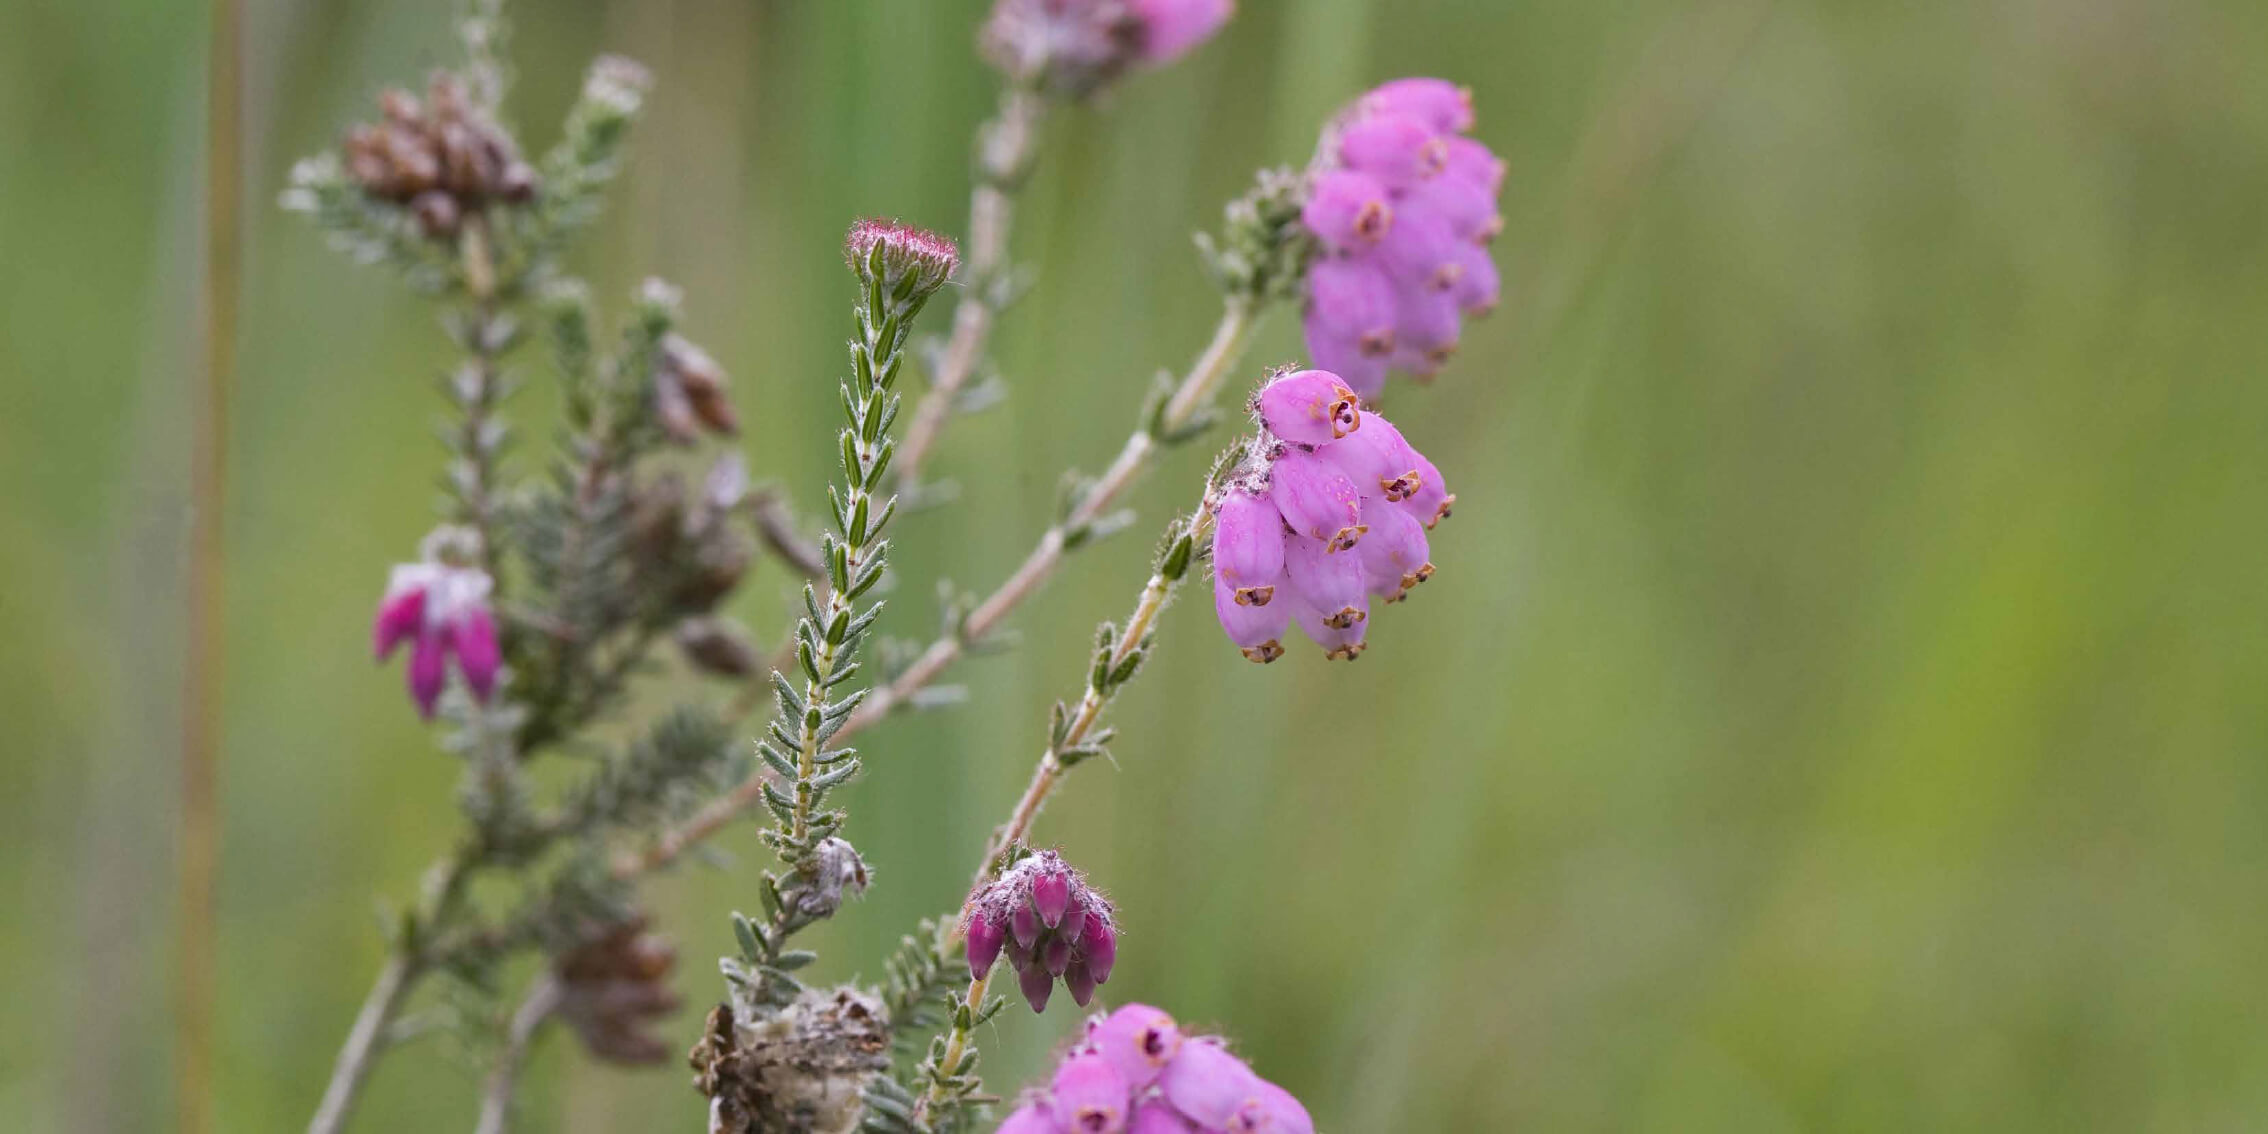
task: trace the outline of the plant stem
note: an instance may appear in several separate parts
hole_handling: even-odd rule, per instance
[[[1110,467],[1088,490],[1067,518],[1047,530],[1017,569],[971,612],[956,630],[936,639],[888,685],[875,688],[835,735],[836,742],[872,724],[930,684],[965,653],[968,643],[985,637],[1048,579],[1067,549],[1066,533],[1093,524],[1145,470],[1161,446],[1147,421],[1128,438]],[[1165,435],[1186,427],[1217,390],[1248,343],[1259,311],[1251,304],[1231,298],[1209,342],[1167,402],[1160,424]],[[650,848],[619,858],[613,870],[619,879],[661,868],[759,802],[771,773],[760,768],[724,795],[710,802],[683,823],[663,833]]]
[[[334,1069],[318,1109],[308,1127],[308,1134],[334,1134],[342,1129],[380,1053],[386,1047],[388,1028],[418,980],[425,974],[430,960],[418,943],[438,936],[432,931],[453,913],[462,899],[469,874],[479,863],[471,853],[457,852],[437,862],[428,870],[418,911],[412,923],[415,934],[398,935],[334,1063]]]
[[[308,1134],[333,1134],[342,1129],[384,1045],[384,1034],[421,972],[415,958],[405,951],[398,951],[389,958],[372,987],[339,1054],[319,1109],[308,1126]]]
[[[953,329],[927,391],[918,404],[896,460],[896,483],[902,490],[916,485],[919,471],[953,412],[953,402],[981,362],[1002,299],[1008,238],[1013,218],[1014,197],[1030,167],[1045,106],[1039,94],[1015,85],[1003,92],[999,112],[981,128],[966,254],[964,286],[955,310]]]
[[[1070,766],[1062,754],[1087,742],[1101,716],[1122,685],[1092,678],[1061,734],[1041,754],[1028,785],[1012,809],[1007,821],[995,830],[978,865],[971,892],[981,889],[1005,850],[1022,840]],[[1164,562],[1151,574],[1125,624],[1114,638],[1107,665],[1096,667],[1096,672],[1112,673],[1137,651],[1148,648],[1155,621],[1190,566],[1186,561],[1170,573]],[[933,1108],[948,1101],[947,1081],[959,1072],[976,1020],[981,1017],[990,970],[985,975],[973,977],[937,1062],[929,1090],[916,1106],[915,1119],[924,1119]],[[1213,524],[1212,510],[1201,501],[1185,532],[1193,546],[1204,546]],[[947,954],[964,939],[963,918],[954,918],[939,933],[938,953]]]
[[[539,978],[516,1011],[510,1024],[505,1044],[485,1084],[481,1112],[476,1134],[504,1134],[509,1128],[518,1075],[536,1034],[559,1007],[562,991],[558,981],[548,974]]]

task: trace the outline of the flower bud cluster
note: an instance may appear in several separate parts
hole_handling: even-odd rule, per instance
[[[412,648],[406,673],[409,690],[422,716],[430,719],[446,682],[447,665],[452,656],[473,697],[485,703],[492,694],[502,662],[498,637],[488,600],[494,581],[478,566],[479,536],[468,529],[444,526],[426,537],[420,561],[394,566],[373,623],[373,641],[375,657],[382,662],[406,642]]]
[[[1129,1004],[1111,1013],[1091,1018],[1084,1036],[1065,1053],[1047,1089],[1028,1093],[998,1130],[1000,1134],[1310,1134],[1315,1128],[1307,1111],[1288,1091],[1259,1077],[1217,1037],[1184,1035],[1169,1014],[1148,1005]]]
[[[347,173],[369,197],[408,207],[427,236],[440,240],[455,235],[465,216],[483,210],[492,202],[522,204],[532,200],[539,188],[538,174],[520,157],[512,137],[472,103],[459,77],[439,71],[431,77],[424,102],[404,90],[390,88],[380,95],[381,122],[352,127],[344,143]]]
[[[998,0],[981,34],[981,46],[987,58],[1006,75],[1070,98],[1084,98],[1134,66],[1165,66],[1213,36],[1233,12],[1233,0]]]
[[[594,1057],[619,1064],[652,1064],[666,1061],[674,1051],[673,1045],[643,1029],[676,1011],[681,1002],[666,982],[676,963],[676,949],[663,937],[646,932],[647,921],[642,915],[616,925],[602,935],[559,958],[554,971],[560,987],[559,1015]]]
[[[1003,952],[1018,973],[1020,990],[1035,1013],[1044,1010],[1056,978],[1060,977],[1078,1005],[1087,1006],[1097,986],[1106,983],[1116,960],[1117,934],[1111,905],[1053,850],[1026,856],[972,896],[962,916],[968,962],[974,975],[981,979]]]
[[[1496,205],[1505,165],[1479,141],[1464,136],[1474,123],[1470,92],[1439,79],[1409,78],[1390,81],[1365,95],[1325,131],[1323,167],[1315,173],[1301,218],[1329,253],[1308,266],[1305,338],[1314,365],[1337,373],[1362,397],[1375,397],[1390,369],[1430,378],[1453,353],[1459,340],[1462,315],[1486,313],[1498,301],[1499,275],[1486,247],[1503,227]]]
[[[1434,573],[1426,532],[1450,512],[1452,501],[1436,468],[1376,411],[1367,411],[1339,376],[1324,370],[1308,370],[1276,376],[1257,393],[1251,405],[1261,428],[1245,459],[1210,503],[1215,519],[1212,549],[1216,613],[1224,629],[1249,660],[1265,663],[1282,656],[1285,630],[1294,622],[1333,659],[1352,659],[1362,651],[1371,598],[1397,602]]]

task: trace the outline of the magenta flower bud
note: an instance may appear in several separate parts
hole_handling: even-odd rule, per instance
[[[1161,1009],[1136,1003],[1127,1005],[1091,1023],[1087,1037],[1087,1044],[1114,1065],[1131,1089],[1139,1091],[1149,1086],[1182,1047],[1184,1039],[1173,1018]]]
[[[1280,512],[1268,500],[1233,487],[1224,492],[1215,509],[1216,519],[1213,542],[1213,560],[1216,579],[1228,585],[1236,605],[1266,607],[1282,574],[1285,532]]]
[[[1315,179],[1301,213],[1302,221],[1311,232],[1331,248],[1342,251],[1361,251],[1372,247],[1389,234],[1395,213],[1386,188],[1376,177],[1355,170],[1339,169],[1323,173]]]
[[[1007,928],[997,920],[980,912],[972,911],[967,919],[966,936],[966,957],[974,977],[982,979],[998,957],[1007,938]]]
[[[1270,470],[1269,497],[1294,533],[1324,541],[1339,549],[1351,547],[1359,540],[1359,494],[1353,482],[1321,458],[1292,448],[1274,461]]]
[[[1460,251],[1459,258],[1463,270],[1458,281],[1450,296],[1465,313],[1483,316],[1494,308],[1499,299],[1500,279],[1496,265],[1483,246],[1467,245]]]
[[[1261,663],[1272,662],[1283,655],[1282,640],[1292,618],[1290,600],[1278,596],[1280,588],[1277,584],[1263,588],[1272,600],[1264,604],[1254,604],[1243,600],[1238,587],[1216,569],[1214,589],[1217,616],[1227,636],[1236,644],[1247,659]]]
[[[1420,215],[1439,217],[1457,241],[1476,243],[1492,239],[1503,226],[1494,195],[1481,186],[1465,178],[1444,176],[1429,181],[1410,190],[1403,205],[1406,211]]]
[[[1069,875],[1061,870],[1049,870],[1039,873],[1031,882],[1032,903],[1043,926],[1054,929],[1061,921],[1065,910],[1069,905],[1071,898]]]
[[[1139,54],[1144,63],[1154,66],[1171,62],[1213,36],[1233,13],[1233,0],[1126,0],[1139,25]]]
[[[1355,395],[1335,374],[1321,370],[1305,370],[1278,376],[1267,383],[1255,397],[1252,405],[1267,428],[1279,438],[1309,445],[1323,445],[1352,433],[1360,427],[1361,417]]]
[[[1381,415],[1373,412],[1366,415],[1364,429],[1318,451],[1318,455],[1335,466],[1351,480],[1365,499],[1402,500],[1417,490],[1419,478],[1417,456],[1399,431]],[[1362,517],[1367,525],[1373,521],[1373,512],[1365,506]]]
[[[1160,1075],[1159,1086],[1164,1097],[1179,1112],[1203,1128],[1225,1129],[1248,1099],[1258,1098],[1258,1078],[1243,1062],[1210,1038],[1186,1042]]]
[[[1106,984],[1115,963],[1117,944],[1117,933],[1107,917],[1090,909],[1080,948],[1086,968],[1097,985]]]
[[[438,630],[422,632],[413,645],[406,674],[408,688],[421,716],[429,720],[434,714],[436,704],[445,683],[446,636]]]
[[[1032,949],[1039,935],[1040,929],[1039,919],[1028,900],[1016,902],[1009,915],[1009,924],[1016,943],[1026,949]]]
[[[378,660],[384,660],[403,642],[415,636],[423,623],[426,598],[433,568],[426,564],[408,564],[395,567],[385,597],[381,603],[373,627],[374,654]]]
[[[1032,962],[1032,954],[1030,948],[1019,943],[1010,935],[1004,945],[1004,951],[1010,967],[1020,971],[1030,966]]]
[[[1073,945],[1060,934],[1051,935],[1039,954],[1045,969],[1052,976],[1062,976],[1071,965],[1074,950]]]
[[[1089,1006],[1097,985],[1083,958],[1071,963],[1063,976],[1065,986],[1072,996],[1076,1005],[1082,1008]]]
[[[1389,81],[1375,88],[1361,99],[1361,109],[1368,114],[1402,114],[1420,120],[1439,133],[1464,133],[1472,128],[1475,118],[1470,90],[1438,78],[1411,77]]]
[[[896,294],[902,286],[906,291],[906,302],[923,299],[943,285],[959,266],[959,250],[952,240],[935,233],[893,221],[868,218],[857,221],[846,234],[844,249],[846,261],[863,279],[877,279],[891,302],[900,302]]]
[[[1313,605],[1294,597],[1292,615],[1305,634],[1324,650],[1326,658],[1332,660],[1353,660],[1368,646],[1364,640],[1367,626],[1367,598],[1355,606],[1352,612],[1345,608],[1327,613]]]
[[[1092,1052],[1075,1052],[1060,1064],[1051,1084],[1054,1116],[1060,1130],[1082,1134],[1120,1134],[1125,1130],[1129,1100],[1129,1087],[1110,1061]]]
[[[485,609],[474,609],[467,612],[453,630],[451,642],[457,654],[459,668],[464,675],[468,686],[478,699],[485,702],[491,695],[501,663],[501,655],[493,620]]]
[[[1342,629],[1367,617],[1367,586],[1363,559],[1359,552],[1338,553],[1322,542],[1304,537],[1294,537],[1287,545],[1286,575],[1293,601],[1323,612],[1326,623]]]
[[[1506,173],[1506,164],[1483,144],[1470,138],[1452,136],[1442,139],[1447,154],[1444,175],[1466,181],[1481,188],[1492,201],[1498,196]]]
[[[1044,1101],[1035,1098],[1018,1106],[997,1130],[995,1134],[1058,1134],[1059,1129],[1051,1106]]]
[[[1199,1128],[1193,1125],[1162,1099],[1154,1098],[1142,1102],[1136,1106],[1127,1128],[1127,1134],[1200,1134]]]
[[[1444,171],[1450,154],[1445,142],[1421,121],[1405,114],[1382,114],[1358,119],[1343,126],[1338,139],[1337,154],[1344,166],[1373,175],[1390,190],[1403,190]]]
[[[1052,991],[1055,978],[1041,964],[1029,964],[1019,969],[1019,989],[1034,1013],[1043,1013]]]
[[[1403,508],[1381,505],[1365,511],[1374,528],[1357,549],[1368,593],[1383,597],[1390,602],[1399,600],[1412,588],[1430,578],[1434,572],[1424,526]]]

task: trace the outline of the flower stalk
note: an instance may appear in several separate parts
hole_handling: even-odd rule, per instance
[[[1176,519],[1168,528],[1152,571],[1123,626],[1105,621],[1100,628],[1085,685],[1075,709],[1058,702],[1052,709],[1048,742],[1023,793],[989,841],[972,885],[973,897],[1016,852],[1067,771],[1090,757],[1106,754],[1114,731],[1098,725],[1104,712],[1155,649],[1156,621],[1186,576],[1198,549],[1209,542],[1213,523],[1212,478],[1207,479],[1207,497],[1189,517]],[[931,1054],[918,1073],[928,1081],[913,1116],[917,1128],[948,1110],[961,1108],[979,1087],[974,1072],[973,1030],[999,1010],[1002,1000],[987,1001],[991,968],[975,973],[956,1004],[950,1028],[933,1043]],[[942,926],[937,937],[939,955],[948,955],[966,939],[969,919],[965,915]]]
[[[916,487],[920,470],[953,413],[961,393],[982,362],[998,312],[1013,298],[1007,252],[1016,196],[1030,173],[1047,104],[1042,97],[1023,83],[1011,83],[1003,92],[999,111],[979,131],[962,294],[955,307],[953,330],[940,354],[927,391],[918,403],[899,453],[896,483],[902,488]]]

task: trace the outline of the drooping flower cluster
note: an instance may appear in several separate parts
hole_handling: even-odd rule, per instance
[[[558,1013],[594,1057],[619,1064],[653,1064],[668,1060],[674,1046],[647,1029],[675,1012],[681,1003],[667,981],[676,964],[676,949],[664,938],[647,931],[648,920],[640,914],[609,927],[580,946],[558,958],[554,969],[559,988]]]
[[[538,188],[537,171],[520,157],[512,137],[473,105],[460,78],[443,71],[431,77],[424,102],[404,90],[388,89],[380,97],[382,121],[351,128],[344,143],[348,175],[371,197],[409,207],[427,236],[438,239],[455,235],[464,217],[496,201],[523,203],[533,198]]]
[[[1108,1015],[1090,1018],[1085,1036],[1064,1055],[1047,1089],[1028,1093],[999,1128],[999,1134],[1313,1134],[1313,1123],[1304,1106],[1282,1088],[1259,1077],[1217,1037],[1185,1037],[1169,1014],[1148,1005],[1129,1004]]]
[[[1046,850],[1025,857],[972,896],[962,916],[968,960],[973,973],[980,979],[1004,951],[1019,976],[1019,988],[1034,1012],[1044,1011],[1056,977],[1061,977],[1078,1006],[1088,1005],[1097,986],[1107,982],[1116,958],[1117,934],[1111,905],[1054,851]]]
[[[1464,134],[1474,123],[1469,91],[1435,78],[1391,80],[1365,95],[1325,131],[1324,166],[1314,177],[1301,219],[1326,250],[1308,269],[1305,338],[1313,365],[1338,373],[1361,397],[1375,397],[1391,369],[1431,377],[1457,348],[1463,313],[1484,313],[1497,302],[1500,278],[1486,246],[1503,227],[1496,203],[1506,167],[1486,146]]]
[[[1009,76],[1072,98],[1084,97],[1132,67],[1167,65],[1212,36],[1233,13],[1233,0],[998,0],[983,30],[980,43],[988,59]]]
[[[395,565],[373,623],[374,654],[382,662],[406,641],[412,645],[406,673],[409,690],[422,715],[430,720],[446,681],[446,664],[451,655],[473,696],[484,703],[493,691],[502,658],[488,599],[493,583],[482,569],[464,564],[477,552],[478,536],[464,529],[444,527],[427,536],[420,562]]]
[[[1362,652],[1371,598],[1397,602],[1434,573],[1426,532],[1449,513],[1453,501],[1437,469],[1379,414],[1365,410],[1349,387],[1330,371],[1308,370],[1277,376],[1251,402],[1262,429],[1235,474],[1211,504],[1216,516],[1212,549],[1216,611],[1224,630],[1250,660],[1265,663],[1282,656],[1284,632],[1293,621],[1333,659],[1351,659]]]

